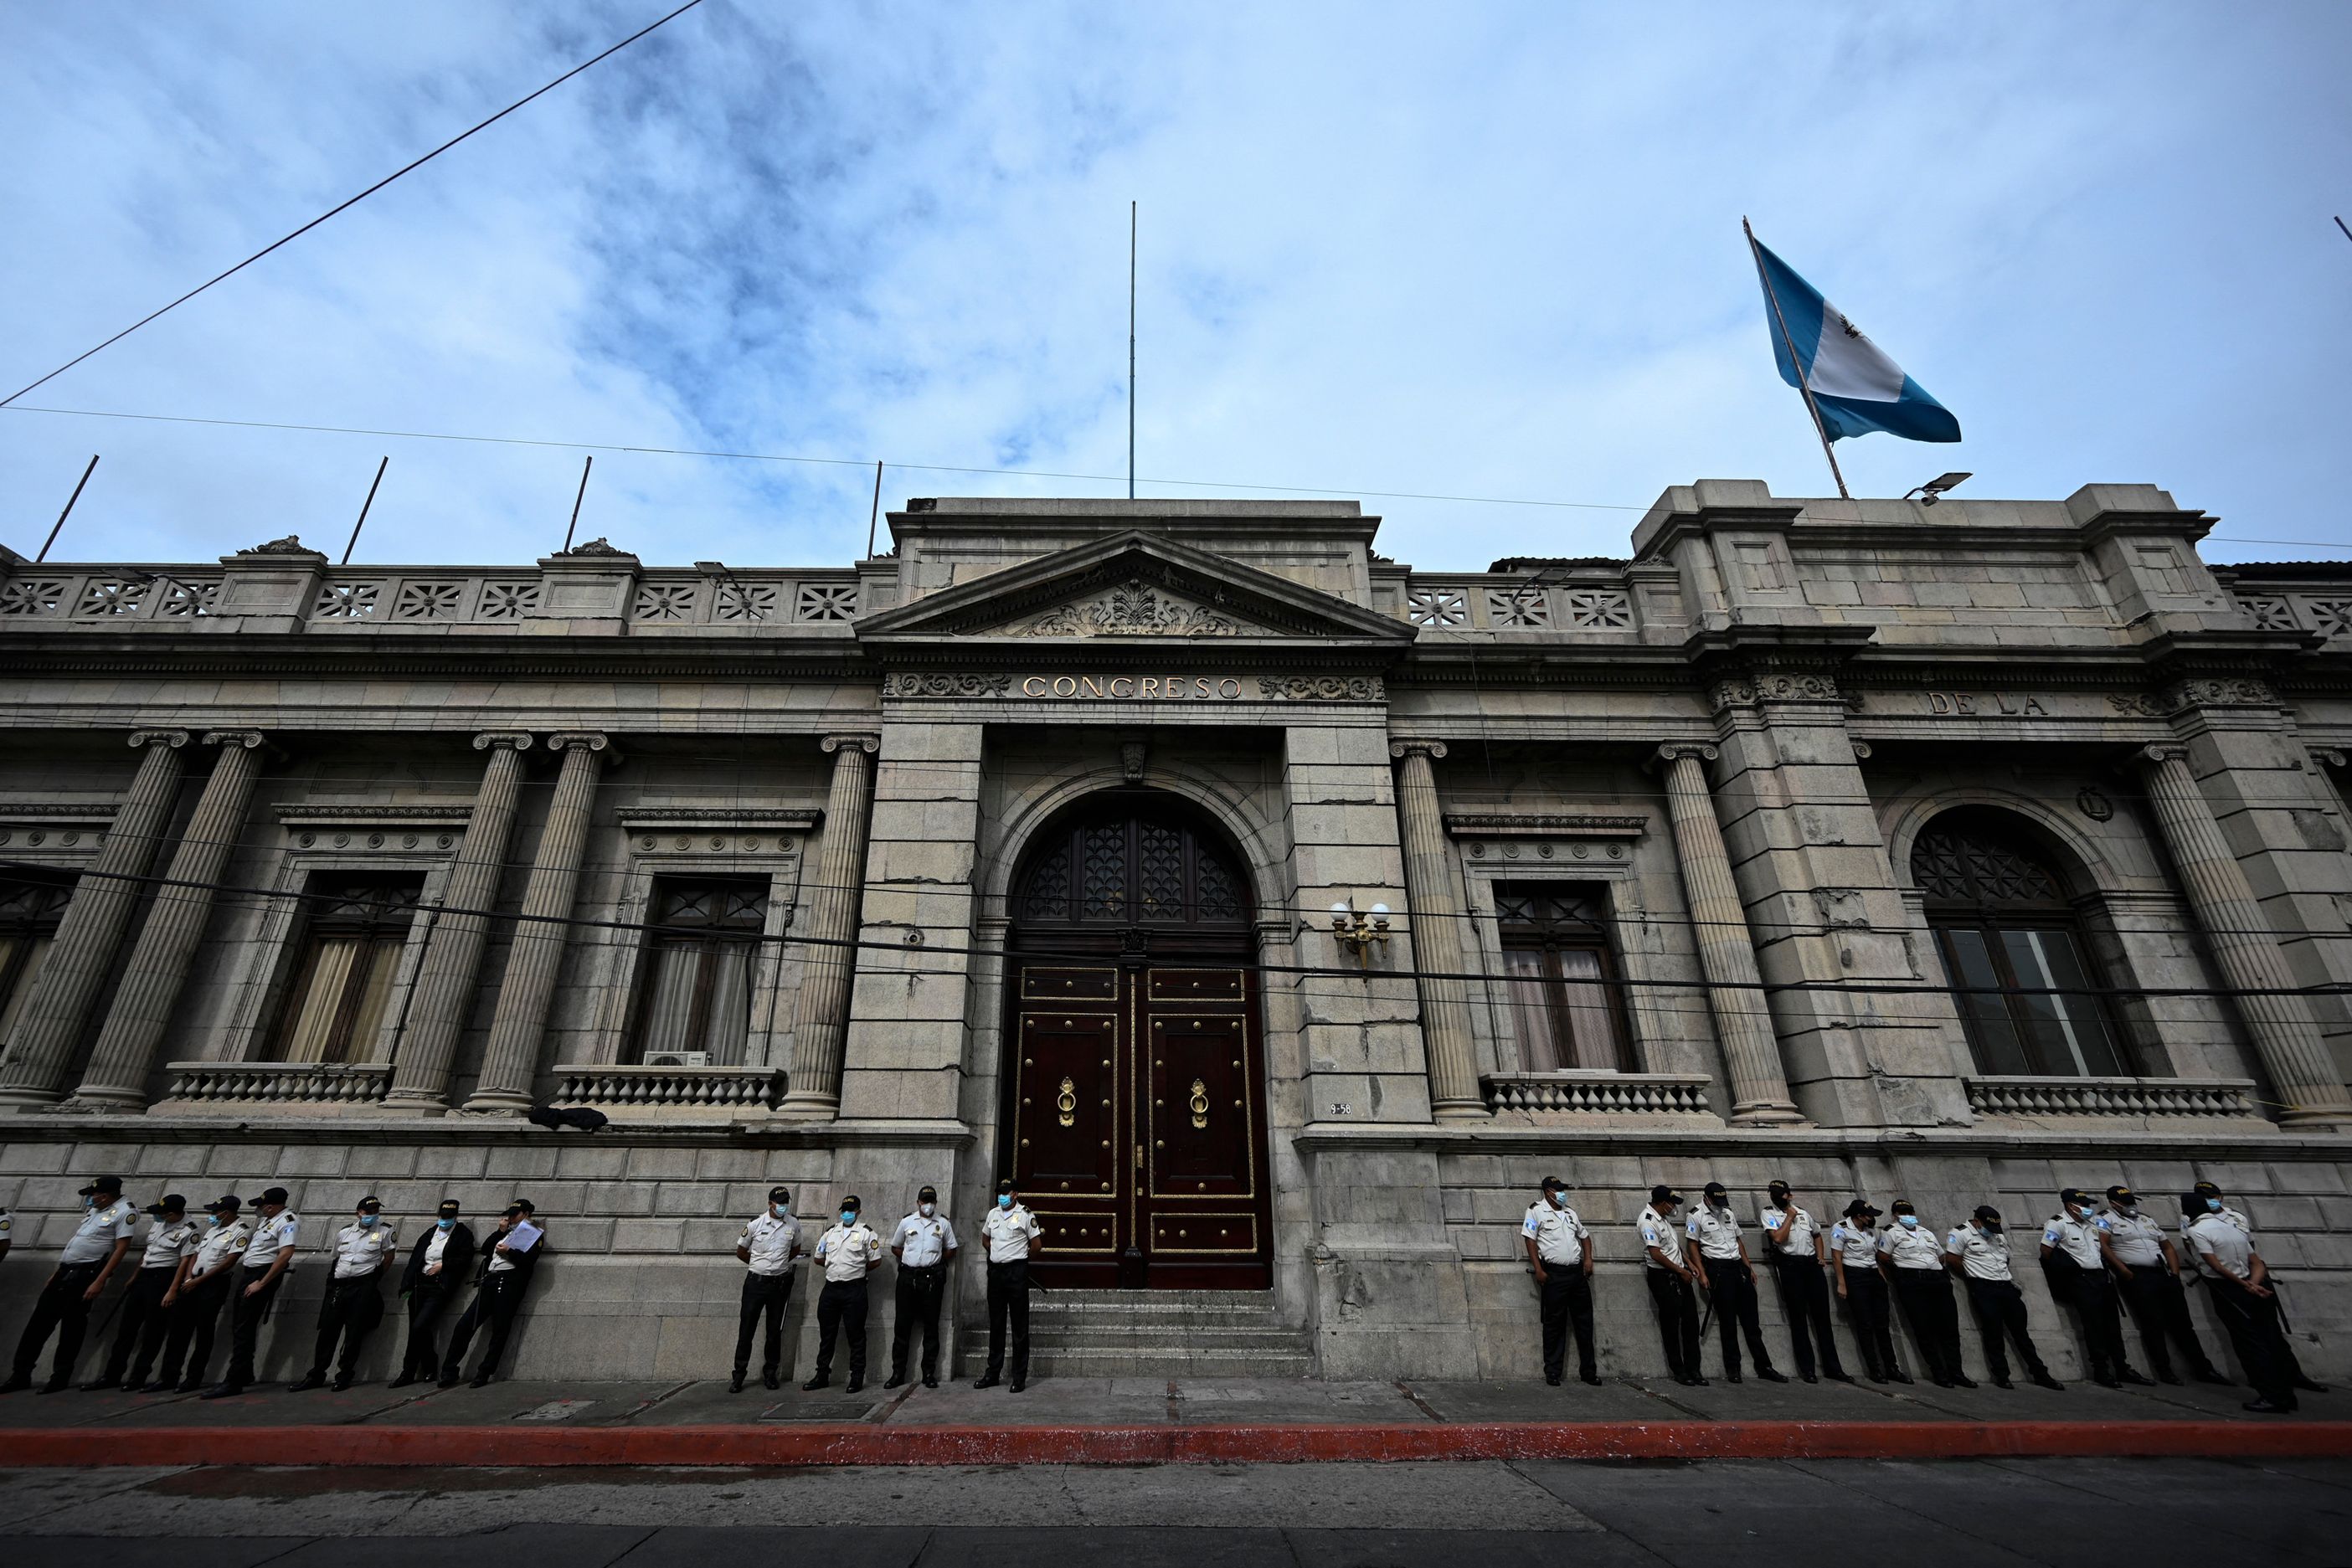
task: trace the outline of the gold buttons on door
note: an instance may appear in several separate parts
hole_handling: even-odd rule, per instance
[[[1107,1182],[1101,1184],[1100,1190],[1105,1193],[1109,1193],[1112,1189],[1111,1184]]]
[[[1160,1148],[1165,1148],[1165,1140],[1154,1140],[1154,1147]]]

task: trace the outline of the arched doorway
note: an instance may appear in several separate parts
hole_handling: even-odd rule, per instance
[[[1140,788],[1097,793],[1056,816],[1036,835],[1012,884],[1000,1170],[1012,1176],[1049,1232],[1033,1270],[1048,1286],[1265,1289],[1271,1284],[1270,1197],[1259,998],[1250,894],[1241,856],[1220,829],[1173,795]]]

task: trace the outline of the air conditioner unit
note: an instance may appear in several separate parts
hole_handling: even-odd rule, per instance
[[[711,1057],[709,1051],[672,1051],[649,1052],[646,1057],[643,1064],[652,1067],[703,1069],[710,1066]]]

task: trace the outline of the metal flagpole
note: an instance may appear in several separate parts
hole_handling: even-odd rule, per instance
[[[878,507],[881,492],[884,466],[883,461],[877,460],[873,502],[869,517],[869,535],[866,559],[873,559],[878,524]]]
[[[372,484],[339,564],[348,564],[388,464],[388,455],[380,461],[380,465]]]
[[[94,454],[35,559],[37,562],[44,561],[99,462],[100,456]]]
[[[1805,377],[1804,362],[1797,354],[1780,302],[1763,263],[1759,247],[1747,218],[1743,214],[1742,226],[1759,272],[1759,281],[1772,311],[1773,317],[1796,373],[1798,384],[1842,498],[1852,498],[1832,449],[1831,438]]]
[[[1129,454],[1128,497],[1131,502],[1135,497],[1136,298],[1137,202],[1130,200],[1130,295]]]
[[[563,549],[566,554],[572,549],[574,533],[585,490],[593,466],[593,455],[589,455],[583,464],[583,471],[568,527]]]

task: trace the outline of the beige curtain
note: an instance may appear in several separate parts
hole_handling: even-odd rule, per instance
[[[1511,977],[1504,988],[1517,1045],[1520,1071],[1547,1071],[1559,1067],[1551,1014],[1551,999],[1546,976],[1544,956],[1539,950],[1506,948],[1502,955],[1506,975]]]
[[[1599,955],[1590,950],[1562,949],[1557,955],[1561,971],[1564,1003],[1574,1060],[1565,1065],[1586,1069],[1619,1070],[1622,1064],[1615,1014],[1605,985],[1601,983],[1602,971]]]
[[[334,1028],[354,962],[361,956],[363,943],[351,938],[319,938],[312,942],[307,965],[289,1002],[281,1060],[289,1062],[317,1062],[329,1060]]]

